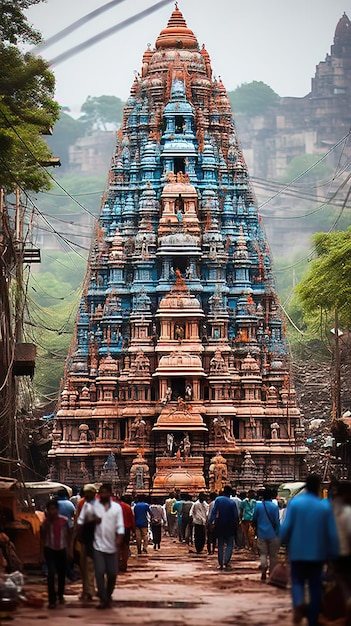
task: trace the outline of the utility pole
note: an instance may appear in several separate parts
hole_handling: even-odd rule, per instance
[[[339,329],[339,324],[338,311],[339,310],[335,309],[334,325],[333,334],[335,334],[334,357],[333,385],[332,394],[332,420],[339,419],[341,416],[341,374],[340,351],[340,347],[339,340],[342,333]]]
[[[23,337],[24,296],[23,281],[23,253],[24,249],[23,236],[23,230],[24,210],[21,204],[20,191],[17,186],[16,193],[15,216],[15,238],[16,260],[16,286],[15,309],[15,339],[16,343],[22,343]]]

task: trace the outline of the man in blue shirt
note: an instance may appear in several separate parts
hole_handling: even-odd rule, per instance
[[[214,503],[209,520],[210,524],[214,523],[215,527],[215,533],[218,539],[218,557],[219,569],[230,568],[230,561],[233,549],[234,538],[239,522],[238,510],[235,501],[230,498],[232,491],[230,486],[226,485],[223,491],[223,495],[217,497]]]
[[[294,612],[294,623],[300,623],[307,612],[309,626],[317,626],[322,597],[322,569],[325,562],[338,556],[338,536],[330,501],[319,499],[319,493],[321,480],[319,476],[312,474],[307,477],[306,484],[306,492],[293,498],[288,505],[286,515],[280,531],[281,543],[288,545],[288,553],[291,565],[292,597]],[[305,586],[308,582],[310,603],[307,608],[305,602]]]
[[[147,553],[148,539],[148,527],[151,516],[149,505],[144,501],[144,497],[142,495],[138,495],[137,503],[135,504],[134,509],[135,525],[136,541],[138,556],[142,553]]]
[[[182,509],[184,501],[182,497],[181,496],[177,496],[177,500],[173,503],[172,508],[172,513],[176,513],[177,515],[177,520],[178,538],[180,542],[184,541],[183,529],[182,524]]]
[[[269,571],[272,572],[277,562],[277,553],[280,545],[279,536],[280,521],[279,520],[279,509],[277,505],[272,502],[272,493],[270,489],[266,488],[263,493],[263,500],[256,503],[253,515],[252,524],[256,528],[257,540],[257,546],[259,551],[261,564],[260,566],[261,572],[261,580],[266,580],[266,574],[268,566],[268,556],[269,560]]]

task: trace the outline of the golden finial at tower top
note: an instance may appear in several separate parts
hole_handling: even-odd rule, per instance
[[[175,9],[178,10],[178,3],[176,0],[175,5]]]

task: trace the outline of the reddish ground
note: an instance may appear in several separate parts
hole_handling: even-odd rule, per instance
[[[52,626],[109,625],[187,626],[211,626],[218,625],[263,626],[292,625],[291,603],[289,590],[282,590],[260,581],[260,573],[258,569],[259,560],[246,551],[236,552],[233,556],[231,570],[217,571],[217,556],[197,555],[189,551],[187,546],[164,537],[160,551],[154,552],[150,544],[148,555],[137,557],[135,546],[132,546],[132,554],[128,566],[128,572],[119,575],[113,598],[114,604],[111,610],[98,611],[95,607],[96,603],[83,605],[78,599],[80,583],[68,583],[66,590],[66,605],[48,611],[45,590],[45,582],[42,577],[27,576],[26,588],[44,593],[45,604],[42,610],[21,606],[11,616],[13,626],[33,626],[40,620],[48,620]],[[341,622],[333,622],[334,626],[341,626]]]

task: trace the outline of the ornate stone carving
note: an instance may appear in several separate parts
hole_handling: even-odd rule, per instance
[[[209,488],[211,492],[220,493],[224,487],[227,483],[228,476],[228,472],[226,459],[222,456],[221,452],[218,451],[215,456],[211,458],[209,469]]]

